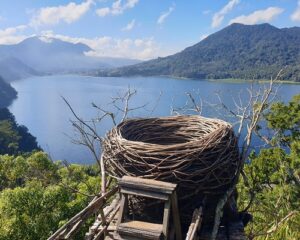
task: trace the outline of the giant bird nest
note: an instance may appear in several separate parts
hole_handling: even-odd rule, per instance
[[[237,169],[240,161],[237,140],[230,124],[218,119],[213,119],[196,116],[171,116],[171,117],[132,119],[124,121],[110,131],[107,135],[103,143],[103,148],[104,152],[103,157],[109,173],[117,177],[121,177],[127,175],[160,180],[179,184],[179,198],[181,198],[201,192],[208,193],[219,193],[225,191],[231,183],[236,174]]]

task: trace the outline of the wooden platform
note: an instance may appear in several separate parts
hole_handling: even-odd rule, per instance
[[[119,182],[119,186],[112,189],[105,193],[95,197],[87,207],[73,217],[68,222],[49,237],[48,240],[73,239],[76,234],[87,220],[93,216],[97,216],[94,223],[89,229],[85,236],[84,240],[139,240],[144,239],[148,240],[163,239],[172,240],[174,239],[179,240],[183,238],[187,240],[210,240],[213,226],[213,221],[205,221],[205,212],[206,202],[194,210],[193,218],[189,224],[189,229],[181,233],[181,227],[178,208],[176,198],[176,185],[174,184],[161,182],[153,180],[148,180],[129,177],[125,177]],[[143,222],[144,219],[136,219],[134,214],[125,215],[126,199],[127,195],[158,199],[166,204],[162,212],[154,215],[163,219],[162,223],[154,223],[149,219],[150,222]],[[244,226],[238,214],[238,217],[227,219],[221,223],[216,240],[247,240],[244,231]],[[148,209],[145,206],[142,210]]]

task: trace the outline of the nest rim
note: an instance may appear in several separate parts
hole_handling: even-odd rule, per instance
[[[223,125],[222,126],[216,127],[211,131],[207,133],[200,137],[198,135],[197,139],[190,139],[186,141],[179,143],[163,144],[146,142],[146,141],[128,139],[122,132],[122,127],[126,127],[129,122],[135,122],[144,121],[146,118],[133,118],[126,120],[119,124],[115,127],[114,131],[116,131],[120,142],[136,145],[139,145],[145,148],[151,147],[152,148],[166,149],[171,148],[171,149],[175,147],[180,148],[184,147],[189,144],[201,143],[206,140],[212,135],[229,128],[232,129],[232,125],[229,123],[220,119],[203,117],[198,115],[175,115],[177,116],[156,117],[148,118],[146,119],[151,121],[158,120],[164,120],[169,121],[175,124],[175,120],[179,118],[198,118],[197,121],[205,121],[213,126],[217,124]]]

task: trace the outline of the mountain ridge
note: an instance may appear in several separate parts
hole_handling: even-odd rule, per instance
[[[195,45],[186,48],[182,51],[172,55],[143,62],[138,64],[106,71],[99,70],[96,74],[100,76],[148,76],[163,75],[187,78],[198,78],[219,79],[223,78],[268,79],[277,74],[281,68],[285,68],[285,72],[284,79],[296,81],[300,81],[300,28],[298,27],[279,29],[269,24],[249,25],[235,23],[209,36]]]
[[[93,51],[93,49],[82,43],[72,43],[55,38],[51,38],[43,36],[33,36],[25,39],[19,43],[10,45],[0,45],[0,74],[4,77],[6,81],[11,81],[26,77],[44,74],[83,73],[99,69],[118,67],[138,63],[139,61],[131,59],[111,58],[105,58],[86,56],[85,52]],[[13,60],[16,64],[12,64]]]

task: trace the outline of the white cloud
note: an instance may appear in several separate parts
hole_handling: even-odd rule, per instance
[[[210,25],[214,28],[219,27],[222,23],[226,14],[228,14],[238,3],[239,5],[240,0],[230,0],[220,11],[215,13],[212,19],[212,24]]]
[[[122,31],[129,31],[133,29],[135,25],[135,21],[136,22],[134,18],[133,20],[128,23],[123,29],[122,27]]]
[[[114,38],[107,36],[92,38],[79,38],[56,34],[52,31],[43,31],[42,34],[44,38],[56,38],[65,41],[73,43],[82,43],[87,45],[94,50],[86,53],[84,53],[88,56],[101,57],[113,57],[128,58],[145,60],[168,54],[169,53],[162,54],[163,51],[155,41],[153,38],[136,39],[126,38],[124,39]]]
[[[176,7],[172,6],[170,7],[169,7],[168,11],[161,13],[161,14],[158,19],[157,22],[157,24],[161,24],[159,25],[163,24],[166,19],[175,9],[175,8]]]
[[[284,9],[276,7],[269,7],[269,8],[261,10],[258,10],[248,15],[242,15],[235,18],[230,21],[230,25],[232,23],[239,23],[252,25],[253,24],[264,22],[271,22],[273,19],[284,11]]]
[[[82,17],[90,8],[93,3],[94,5],[94,0],[87,0],[79,4],[72,2],[66,5],[62,5],[53,7],[45,7],[38,10],[36,14],[31,20],[30,25],[36,27],[42,25],[53,25],[57,24],[62,21],[67,23],[71,23],[76,21]]]
[[[103,17],[109,14],[110,14],[110,8],[106,7],[105,8],[101,8],[96,10],[96,14],[101,17]]]
[[[0,28],[0,44],[15,44],[20,42],[29,36],[24,35],[23,32],[27,27],[26,25],[19,25],[19,26],[7,28],[2,30]]]
[[[122,0],[115,0],[112,5],[113,6],[109,7],[100,8],[96,10],[96,14],[101,17],[104,17],[108,15],[113,15],[113,16],[117,15],[121,15],[125,10],[130,9],[135,7],[135,5],[140,1],[138,0],[125,0],[125,2],[126,3],[122,4]]]
[[[296,9],[291,16],[291,20],[296,21],[300,21],[300,0],[298,0],[298,5]]]

